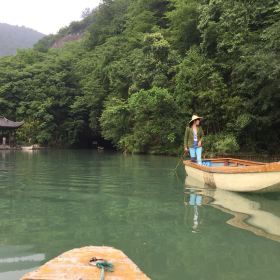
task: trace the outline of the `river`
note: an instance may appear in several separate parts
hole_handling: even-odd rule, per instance
[[[226,192],[197,190],[191,186],[185,186],[185,173],[181,166],[176,175],[172,170],[176,165],[178,159],[170,157],[130,155],[126,156],[117,153],[99,152],[88,150],[46,150],[37,152],[5,151],[0,152],[0,280],[15,280],[65,251],[75,248],[90,245],[97,246],[101,245],[112,246],[121,250],[141,268],[151,279],[158,280],[205,280],[254,280],[263,279],[278,280],[280,273],[280,194],[260,195],[246,195]]]

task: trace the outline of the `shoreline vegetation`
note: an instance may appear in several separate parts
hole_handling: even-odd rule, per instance
[[[258,0],[252,2],[223,0],[213,1],[187,0],[103,0],[99,7],[91,11],[86,10],[81,21],[73,22],[67,27],[61,29],[57,34],[44,37],[30,50],[18,50],[16,56],[0,57],[0,114],[12,120],[24,120],[24,126],[17,131],[17,144],[29,143],[52,147],[89,148],[94,141],[105,143],[109,147],[129,153],[177,155],[182,153],[185,127],[193,114],[201,115],[203,119],[202,126],[206,135],[203,141],[205,155],[219,155],[244,153],[257,155],[261,153],[280,155],[280,91],[280,55],[280,6],[277,0],[264,1]],[[71,42],[67,42],[69,38],[79,38]]]

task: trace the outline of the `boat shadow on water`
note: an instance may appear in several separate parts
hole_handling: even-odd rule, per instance
[[[256,235],[280,242],[280,228],[279,205],[279,194],[247,194],[242,193],[242,194],[224,190],[211,188],[197,181],[191,177],[187,176],[185,184],[186,184],[185,190],[184,201],[185,205],[194,209],[192,232],[198,232],[199,225],[201,217],[200,216],[204,205],[208,205],[225,213],[232,215],[233,217],[227,220],[227,224],[251,232]]]

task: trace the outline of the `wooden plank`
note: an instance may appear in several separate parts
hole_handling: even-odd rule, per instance
[[[95,266],[93,266],[89,263],[92,258],[95,257],[99,259],[105,259],[109,262],[113,263],[114,267],[114,272],[105,272],[105,280],[111,280],[115,279],[122,280],[150,280],[122,251],[109,247],[100,247],[88,246],[90,247],[85,247],[68,251],[48,262],[37,270],[29,273],[22,277],[21,280],[73,280],[99,280],[101,270]]]

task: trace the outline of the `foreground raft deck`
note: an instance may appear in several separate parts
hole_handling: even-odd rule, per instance
[[[208,186],[225,190],[243,192],[273,192],[280,191],[280,162],[269,163],[265,163],[229,158],[218,158],[216,159],[208,159],[203,161],[204,165],[199,165],[191,161],[184,161],[185,169],[188,176],[192,177]]]
[[[99,280],[100,278],[101,270],[95,266],[90,265],[90,260],[94,257],[101,259],[105,259],[114,265],[114,272],[105,272],[105,280],[150,280],[122,251],[109,247],[97,247],[91,246],[82,248],[76,249],[68,251],[48,262],[37,270],[29,273],[22,277],[21,280],[94,280]]]

